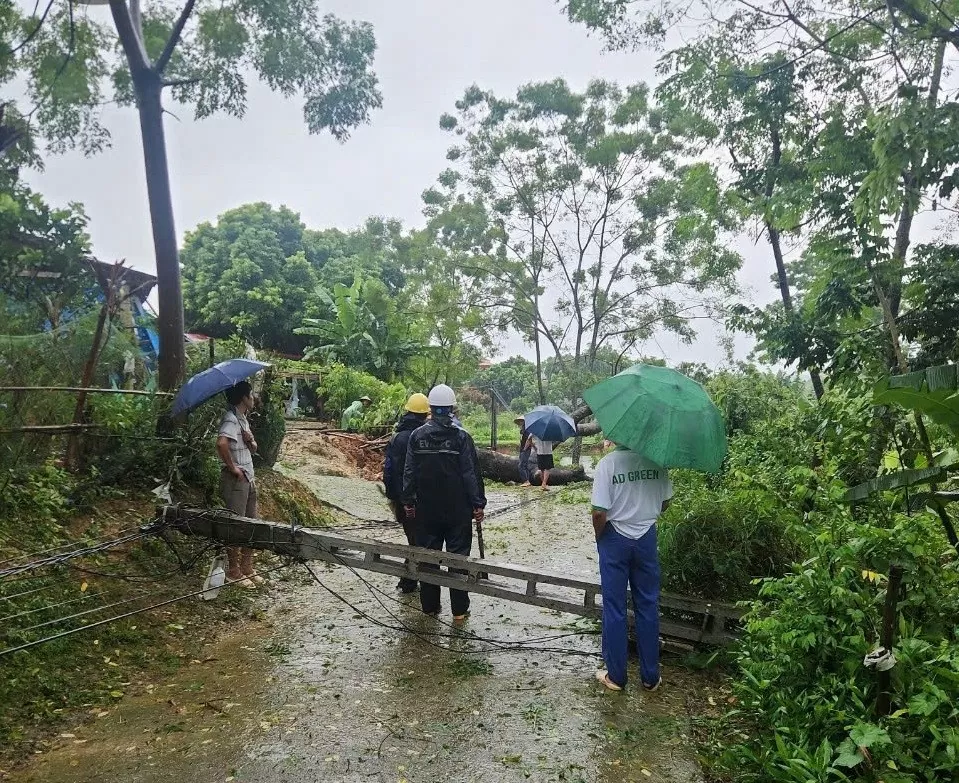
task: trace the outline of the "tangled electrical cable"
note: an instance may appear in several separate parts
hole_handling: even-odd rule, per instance
[[[374,617],[360,608],[323,582],[308,564],[303,564],[315,582],[334,597],[372,624],[385,629],[411,634],[429,645],[449,653],[488,654],[503,652],[538,652],[587,657],[595,657],[598,652],[567,648],[542,646],[540,643],[564,638],[597,635],[597,631],[584,631],[549,635],[512,642],[484,636],[431,616],[434,621],[451,630],[447,632],[437,631],[425,631],[410,627],[384,604],[380,595],[402,606],[410,606],[378,588],[334,552],[330,552],[338,564],[343,566],[364,585],[383,610],[395,621],[394,625]],[[431,637],[466,639],[487,645],[487,649],[454,651],[433,641]],[[425,615],[419,607],[414,608]]]
[[[28,553],[8,559],[1,564],[16,563],[0,569],[0,585],[16,581],[18,577],[46,568],[61,565],[67,565],[82,572],[132,581],[153,581],[167,577],[177,572],[184,572],[194,565],[206,551],[220,545],[214,542],[207,545],[197,554],[185,561],[163,534],[172,526],[160,516],[149,523],[135,528],[127,528],[114,537],[85,542],[73,542],[33,553]],[[90,556],[124,544],[140,540],[159,535],[178,559],[178,568],[162,574],[142,576],[104,572],[76,566],[69,561]],[[216,512],[213,508],[197,513],[199,518]]]
[[[533,497],[489,511],[484,517],[485,521],[530,505],[538,503],[545,499],[556,496],[544,493]],[[337,526],[330,529],[336,532],[348,532],[365,530],[380,529],[395,526],[395,520],[372,520],[357,525]],[[585,482],[570,483],[566,488],[574,488]]]
[[[410,627],[392,612],[376,595],[378,589],[369,583],[347,564],[343,564],[366,585],[375,600],[397,624],[391,624],[369,614],[321,580],[307,563],[302,564],[318,585],[365,620],[380,628],[409,634],[416,637],[429,646],[453,655],[486,655],[504,652],[539,652],[595,658],[598,653],[594,650],[576,650],[558,647],[545,647],[534,644],[534,642],[574,636],[586,636],[595,633],[591,631],[539,637],[515,642],[509,642],[484,636],[435,618],[430,618],[451,630],[447,631],[427,631]],[[477,650],[454,650],[434,642],[432,638],[457,639],[464,639],[488,645],[487,649]],[[408,606],[392,596],[387,596],[402,606]]]

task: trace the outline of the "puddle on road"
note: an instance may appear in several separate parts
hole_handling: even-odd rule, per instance
[[[593,679],[600,643],[593,623],[552,611],[475,595],[465,633],[451,629],[447,591],[443,591],[444,611],[438,621],[421,614],[416,596],[399,596],[392,577],[314,563],[313,570],[325,586],[351,603],[348,607],[299,568],[288,585],[273,588],[277,600],[267,615],[274,628],[224,644],[203,678],[191,680],[192,668],[150,694],[123,701],[115,721],[100,720],[76,733],[82,746],[67,738],[12,781],[154,783],[233,780],[254,783],[311,783],[318,780],[367,781],[465,781],[695,781],[701,778],[687,734],[690,696],[702,701],[713,686],[708,677],[666,663],[664,690],[650,695],[632,685],[624,694],[606,693]],[[585,506],[563,504],[552,491],[546,498],[490,520],[485,527],[488,556],[535,565],[571,575],[592,576],[598,567]],[[491,509],[540,495],[535,491],[490,492]],[[393,524],[361,533],[373,537],[400,541],[399,527]],[[355,481],[357,491],[369,493],[370,485]],[[184,711],[177,714],[165,698],[172,698]],[[212,700],[223,712],[203,706]]]

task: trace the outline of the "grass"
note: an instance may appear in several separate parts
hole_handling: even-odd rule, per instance
[[[530,702],[524,709],[522,714],[534,733],[539,733],[543,730],[544,726],[554,720],[553,711],[549,704],[542,702]]]
[[[184,560],[196,559],[187,574],[180,572],[178,560],[169,547],[158,539],[135,541],[73,564],[100,573],[85,573],[65,565],[46,568],[17,581],[0,582],[0,649],[7,649],[75,628],[76,632],[0,658],[0,759],[9,761],[30,753],[34,743],[70,719],[74,709],[113,705],[131,688],[174,672],[199,655],[203,644],[216,637],[219,625],[250,614],[254,598],[237,590],[222,590],[216,601],[206,602],[191,598],[85,631],[83,625],[198,590],[212,554],[205,551],[206,541],[174,535],[171,539]],[[110,514],[103,507],[92,520],[75,519],[57,527],[58,540],[47,542],[25,541],[21,531],[30,520],[0,521],[0,540],[16,540],[21,551],[33,551],[77,540],[95,525],[96,537],[106,538],[152,516],[154,497],[133,496],[109,502]],[[9,548],[0,553],[0,559],[19,555]],[[107,577],[100,574],[118,574],[124,578]],[[109,609],[107,604],[127,602]]]
[[[487,660],[479,658],[469,658],[464,657],[453,659],[448,663],[447,667],[451,675],[458,678],[468,678],[488,675],[492,673],[493,667]]]

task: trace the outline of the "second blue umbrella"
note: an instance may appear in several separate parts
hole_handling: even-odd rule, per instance
[[[523,416],[527,432],[544,441],[561,442],[576,436],[577,431],[576,424],[570,416],[560,408],[555,406],[539,406]]]
[[[270,366],[268,363],[244,359],[231,359],[219,363],[208,369],[193,376],[182,386],[173,403],[172,415],[176,415],[192,409],[219,393],[250,377],[257,372]]]

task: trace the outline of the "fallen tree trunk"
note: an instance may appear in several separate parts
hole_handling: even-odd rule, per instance
[[[588,436],[597,434],[601,432],[601,428],[598,421],[594,420],[584,423],[583,420],[592,415],[592,411],[588,405],[582,405],[574,410],[570,415],[577,424],[577,434],[580,436]]]
[[[477,449],[480,469],[484,478],[501,482],[521,482],[518,458],[498,453],[488,449]],[[574,482],[587,480],[584,469],[581,465],[574,468],[555,468],[549,471],[548,484],[552,486],[569,484]],[[537,484],[535,476],[532,481]]]

